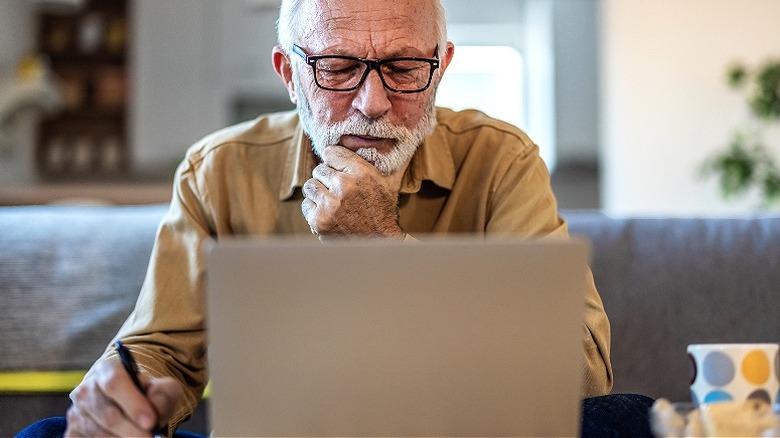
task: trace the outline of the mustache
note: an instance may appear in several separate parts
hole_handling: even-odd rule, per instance
[[[413,131],[405,127],[395,125],[383,118],[375,119],[369,119],[360,115],[356,115],[333,125],[328,129],[332,132],[342,135],[366,136],[382,138],[399,139],[410,136]]]

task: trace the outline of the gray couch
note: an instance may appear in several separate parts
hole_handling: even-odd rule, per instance
[[[615,219],[596,212],[565,212],[572,233],[586,236],[592,243],[594,277],[612,324],[612,360],[615,376],[614,392],[630,392],[679,400],[688,400],[689,369],[684,347],[691,342],[772,342],[780,340],[780,325],[772,319],[780,310],[780,217],[710,218],[633,218]],[[48,206],[0,207],[0,372],[27,370],[85,370],[101,352],[133,306],[145,272],[156,228],[167,207],[160,205],[120,207],[66,207]],[[63,414],[69,403],[65,392],[0,394],[0,436],[9,436],[28,423],[45,416]],[[208,432],[203,406],[186,427],[194,431]]]

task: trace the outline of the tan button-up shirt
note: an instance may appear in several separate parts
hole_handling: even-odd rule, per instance
[[[176,173],[172,203],[160,226],[145,281],[135,309],[117,335],[133,350],[142,369],[152,376],[174,376],[186,386],[187,401],[171,423],[174,427],[195,408],[207,380],[206,337],[204,322],[204,242],[230,235],[302,234],[316,240],[301,212],[301,186],[310,176],[317,161],[293,111],[268,115],[212,134],[191,147]],[[547,171],[536,146],[521,130],[474,111],[455,112],[438,108],[436,128],[416,152],[402,180],[400,198],[400,224],[410,237],[421,239],[431,233],[516,234],[526,236],[568,235],[566,223],[558,214]],[[584,396],[607,394],[612,387],[612,373],[609,358],[610,333],[608,320],[593,282],[589,277],[583,333],[584,363]],[[110,347],[104,357],[114,353]]]

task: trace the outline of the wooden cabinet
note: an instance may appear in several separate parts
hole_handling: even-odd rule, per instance
[[[65,107],[57,114],[41,121],[38,131],[35,159],[40,178],[48,181],[84,180],[107,180],[124,178],[129,172],[129,152],[127,118],[128,108],[128,47],[130,26],[127,0],[87,0],[79,9],[40,12],[38,16],[38,50],[48,59],[53,74],[63,92]]]

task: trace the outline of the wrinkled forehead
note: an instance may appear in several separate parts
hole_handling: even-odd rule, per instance
[[[396,54],[410,48],[416,48],[420,50],[430,50],[437,42],[436,16],[433,4],[430,0],[308,0],[302,15],[302,37],[305,43],[314,49],[340,48],[346,51],[362,50],[377,52],[365,56],[386,56]]]

